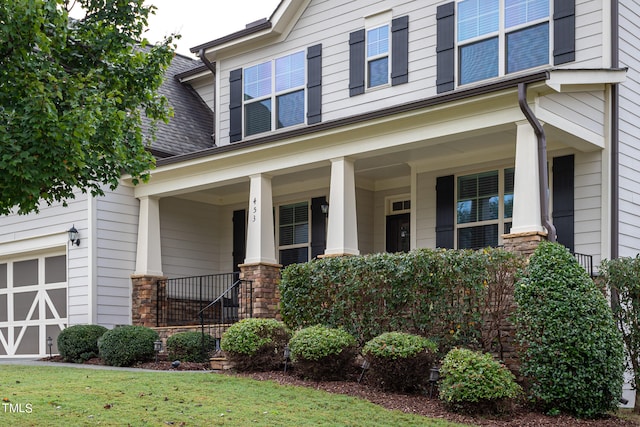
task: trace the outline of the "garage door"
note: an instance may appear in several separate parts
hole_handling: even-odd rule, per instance
[[[48,352],[47,337],[52,337],[54,345],[52,351],[57,352],[56,343],[58,334],[67,325],[67,269],[66,254],[49,253],[41,256],[31,256],[0,262],[0,357],[27,356],[45,356]]]

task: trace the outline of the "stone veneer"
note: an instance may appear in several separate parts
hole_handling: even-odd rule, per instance
[[[535,250],[543,240],[547,239],[547,233],[543,232],[528,232],[526,233],[522,233],[506,234],[502,235],[504,249],[511,252],[515,252],[529,257]]]
[[[162,276],[140,275],[131,275],[132,285],[132,324],[149,327],[156,327],[158,324],[158,313],[157,306],[158,300],[157,283],[160,281],[166,285],[166,277]]]
[[[252,282],[252,293],[253,305],[248,305],[241,302],[240,307],[253,307],[252,317],[257,318],[270,318],[281,319],[279,308],[280,299],[279,286],[281,276],[280,272],[283,265],[264,263],[240,264],[240,279]],[[247,313],[240,313],[240,318],[249,317]],[[243,296],[247,293],[241,290],[240,294]],[[246,282],[241,285],[246,287]]]

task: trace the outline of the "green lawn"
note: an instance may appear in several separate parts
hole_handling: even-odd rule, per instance
[[[281,386],[271,382],[264,382],[210,373],[106,371],[88,369],[0,365],[0,425],[5,426],[164,426],[169,425],[182,426],[320,426],[454,426],[458,424],[388,410],[363,400],[302,387]]]

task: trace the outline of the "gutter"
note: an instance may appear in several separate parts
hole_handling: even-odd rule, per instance
[[[619,256],[619,93],[617,83],[611,86],[611,127],[610,131],[611,143],[611,207],[610,258],[616,260]],[[619,0],[611,0],[611,7],[612,31],[611,38],[612,66],[619,67]]]
[[[542,126],[527,103],[526,95],[527,83],[523,82],[518,84],[518,100],[521,110],[532,127],[537,137],[538,145],[538,162],[539,184],[540,208],[540,213],[542,224],[546,229],[548,234],[547,239],[552,242],[556,242],[556,230],[554,225],[550,222],[548,214],[548,194],[547,190],[548,186],[547,154],[546,143],[546,136]]]
[[[211,71],[214,78],[213,89],[213,97],[214,105],[215,107],[216,95],[216,78],[215,80],[216,72],[216,68],[214,64],[209,61],[205,54],[204,48],[200,50],[198,55],[201,60],[207,68]],[[214,112],[214,117],[212,125],[213,131],[211,136],[214,141],[214,147],[215,145],[215,135],[216,131],[215,126],[215,110]]]

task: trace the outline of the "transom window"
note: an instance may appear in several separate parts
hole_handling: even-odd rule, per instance
[[[245,137],[273,130],[304,123],[305,113],[305,82],[306,76],[304,52],[299,52],[266,62],[244,69],[243,88],[244,111],[244,125]]]
[[[308,262],[309,258],[310,227],[309,226],[309,203],[306,201],[297,203],[278,206],[278,244],[280,263],[284,266],[294,263]]]
[[[514,168],[510,168],[457,177],[457,208],[456,223],[457,249],[476,249],[489,246],[498,246],[501,242],[500,234],[508,233],[511,227],[511,221],[513,209],[513,196]]]
[[[465,84],[540,66],[550,64],[549,9],[549,0],[462,0],[457,3],[457,28],[459,83]]]
[[[367,39],[366,44],[367,54],[366,52],[367,62],[367,86],[368,88],[384,85],[389,82],[389,24],[366,31],[366,35]]]

